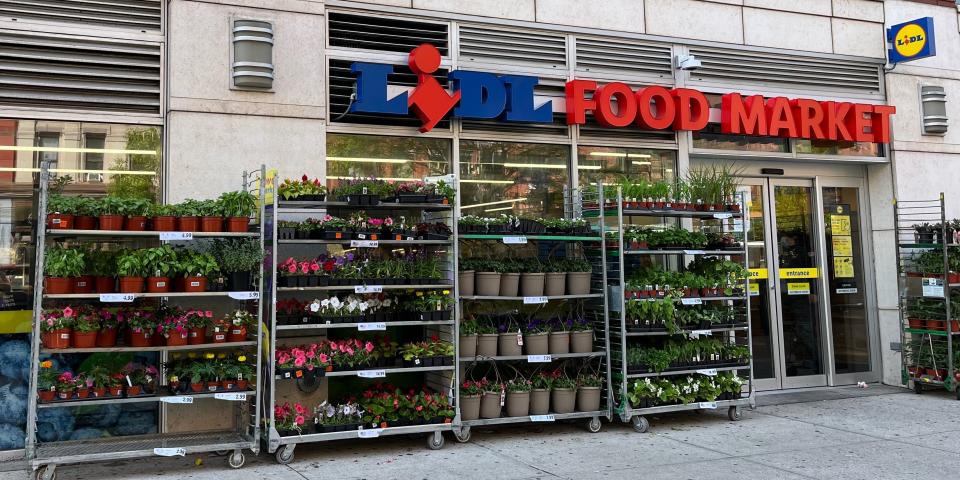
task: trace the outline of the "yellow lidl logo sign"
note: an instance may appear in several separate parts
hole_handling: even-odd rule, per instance
[[[932,56],[936,55],[935,48],[933,20],[930,16],[896,25],[887,30],[887,40],[891,47],[888,51],[889,63],[898,63]]]

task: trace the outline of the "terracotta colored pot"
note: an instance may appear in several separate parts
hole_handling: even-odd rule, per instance
[[[83,294],[92,293],[94,285],[93,277],[88,275],[73,278],[74,285],[73,288],[73,293]]]
[[[238,379],[236,382],[236,389],[239,390],[247,390],[249,385],[248,384],[248,380],[244,379]]]
[[[42,340],[46,348],[51,349],[62,349],[69,348],[71,344],[71,329],[67,328],[66,328],[45,332]]]
[[[116,346],[117,336],[117,329],[113,328],[108,328],[106,329],[102,329],[97,333],[96,342],[96,346],[105,348],[112,347]]]
[[[116,289],[116,282],[113,277],[101,276],[97,276],[95,279],[95,289],[96,293],[113,293]]]
[[[250,218],[248,217],[227,217],[227,232],[246,232],[249,230]]]
[[[57,392],[57,397],[61,400],[68,400],[73,398],[74,390],[72,389],[68,389],[70,390],[61,390]]]
[[[75,216],[74,221],[74,228],[81,230],[95,230],[97,221],[96,217],[90,216]]]
[[[221,385],[221,383],[216,381],[208,381],[207,384],[206,390],[210,392],[215,392],[219,390]]]
[[[124,217],[121,215],[99,215],[99,229],[102,230],[118,231],[123,230],[124,221]]]
[[[39,400],[42,402],[48,402],[53,401],[56,396],[56,392],[52,390],[39,390],[38,393]]]
[[[75,285],[75,279],[68,277],[44,277],[45,286],[44,289],[46,294],[68,294],[72,293]]]
[[[226,390],[234,390],[236,387],[236,382],[233,380],[224,380],[222,383],[223,388]]]
[[[204,385],[201,381],[201,383],[191,383],[190,386],[190,390],[195,393],[199,393],[203,391],[204,389]]]
[[[72,229],[74,222],[74,216],[67,214],[52,213],[47,215],[47,226],[51,229]]]
[[[103,387],[99,387],[101,388],[94,388],[92,389],[92,393],[93,397],[100,398],[102,398],[106,396],[107,392],[107,388]]]
[[[202,292],[206,291],[207,285],[207,277],[186,277],[185,280],[184,287],[183,291],[188,292]]]
[[[135,386],[127,386],[125,389],[127,397],[134,397],[141,394],[142,392],[142,386],[138,385],[133,385]]]
[[[109,387],[108,391],[111,396],[118,397],[122,396],[123,391],[123,387],[121,386],[112,386],[110,387]]]
[[[75,348],[94,348],[96,345],[98,331],[95,331],[81,333],[79,332],[72,332],[72,346]]]
[[[247,340],[247,330],[246,326],[230,326],[227,337],[227,342],[243,342]]]
[[[77,398],[81,399],[85,399],[89,396],[90,392],[90,388],[81,388],[83,389],[79,389],[75,392],[77,393]]]
[[[221,232],[223,229],[223,217],[205,216],[201,218],[201,232]]]
[[[144,277],[120,277],[120,293],[139,293],[143,292],[145,281]]]
[[[177,222],[177,231],[190,232],[195,232],[200,231],[200,222],[199,217],[190,216],[188,217],[178,217]]]
[[[214,326],[212,335],[213,343],[225,343],[227,336],[227,331],[226,327],[220,326],[221,327]]]
[[[152,219],[152,229],[155,231],[175,231],[177,223],[176,217],[172,216],[157,216]]]
[[[146,230],[147,216],[127,216],[125,223],[125,230],[130,231],[142,231]]]
[[[147,277],[147,292],[154,293],[164,293],[170,291],[170,279],[167,277]]]
[[[908,318],[908,328],[915,329],[923,329],[925,326],[925,321],[921,319],[913,318]]]
[[[153,346],[153,333],[145,331],[137,332],[130,331],[130,346],[135,347],[149,347]]]
[[[927,319],[929,320],[925,320],[925,329],[930,330],[945,331],[946,327],[945,321],[941,320],[931,320]]]
[[[197,345],[206,343],[206,327],[201,327],[199,328],[190,328],[188,331],[188,343],[191,345]]]
[[[187,332],[181,333],[174,331],[165,337],[166,346],[183,346],[188,344],[188,340],[189,338]]]

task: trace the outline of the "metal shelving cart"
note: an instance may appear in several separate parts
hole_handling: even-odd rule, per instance
[[[451,431],[452,422],[356,429],[321,433],[302,432],[297,435],[282,435],[275,426],[274,406],[288,399],[309,396],[311,402],[329,399],[327,390],[320,390],[324,377],[329,378],[327,388],[334,379],[386,380],[399,375],[415,375],[422,379],[422,385],[438,392],[450,392],[449,398],[455,408],[455,365],[420,367],[384,367],[326,372],[320,377],[310,378],[306,375],[298,379],[276,374],[276,353],[278,344],[306,338],[323,338],[332,333],[348,331],[371,333],[421,332],[420,340],[433,335],[456,346],[455,305],[450,320],[421,320],[409,319],[384,322],[356,322],[327,324],[281,325],[277,323],[277,301],[299,294],[338,293],[364,293],[398,291],[447,291],[455,299],[456,245],[453,240],[456,234],[455,205],[443,203],[405,203],[381,202],[376,205],[355,206],[342,201],[285,201],[277,198],[275,179],[268,187],[274,202],[267,205],[267,258],[264,276],[267,280],[266,303],[270,305],[269,320],[270,341],[263,373],[268,380],[264,387],[268,400],[264,404],[263,415],[267,424],[263,431],[263,439],[279,464],[287,464],[293,460],[296,446],[300,444],[360,438],[368,439],[388,436],[426,434],[427,446],[435,450],[444,447],[443,431]],[[316,255],[332,247],[392,252],[422,250],[443,256],[443,276],[439,281],[428,284],[376,285],[369,284],[307,287],[278,287],[276,263],[278,258],[291,254]],[[359,240],[279,239],[277,223],[283,220],[305,220],[329,213],[335,215],[361,210],[382,215],[394,214],[424,222],[444,222],[453,232],[448,239]],[[446,175],[443,180],[449,182],[454,178]]]
[[[258,238],[262,249],[264,208],[261,201],[255,224],[257,232],[193,232],[188,234],[176,232],[178,240],[168,240],[167,232],[47,229],[45,222],[50,179],[50,163],[45,161],[39,174],[40,185],[38,207],[36,266],[37,274],[35,279],[30,388],[27,422],[26,457],[37,479],[55,480],[58,465],[160,456],[182,456],[193,453],[224,452],[228,454],[228,465],[240,469],[245,463],[244,448],[259,453],[260,421],[258,403],[261,376],[257,375],[246,391],[234,391],[191,393],[176,393],[168,388],[164,365],[171,352],[226,351],[242,351],[256,357],[255,373],[260,371],[260,347],[262,316],[259,300],[263,289],[263,278],[259,280],[255,291],[226,291],[117,294],[48,294],[44,292],[43,271],[45,251],[49,242],[95,243],[112,242],[133,242],[139,245],[154,245],[168,241],[180,243],[207,238]],[[133,301],[193,303],[208,306],[213,302],[236,305],[255,305],[257,322],[256,339],[250,341],[179,346],[79,348],[49,349],[41,346],[40,319],[44,307],[50,303],[65,300],[88,302],[106,307],[128,305]],[[37,389],[41,355],[82,355],[98,353],[154,353],[158,355],[158,377],[156,390],[151,396],[94,398],[46,402],[38,402]],[[156,403],[159,407],[159,433],[81,440],[42,442],[37,438],[38,411],[48,409],[127,404],[132,403]],[[232,406],[232,424],[213,431],[185,432],[167,432],[164,423],[167,405],[191,404],[204,399],[216,399]],[[263,198],[264,189],[258,183],[266,171],[262,166],[258,172],[243,172],[242,189]]]
[[[960,324],[954,312],[954,289],[960,286],[960,251],[955,236],[956,225],[946,219],[944,193],[935,200],[895,200],[895,219],[901,324],[902,380],[919,394],[926,388],[942,388],[960,397],[956,367],[957,359],[952,339],[960,333]]]
[[[584,420],[589,431],[595,433],[602,428],[601,418],[611,419],[612,405],[608,395],[611,373],[608,355],[608,308],[606,292],[607,272],[605,249],[602,234],[604,230],[604,218],[595,214],[588,220],[593,222],[590,234],[569,234],[565,235],[539,234],[459,234],[460,252],[469,248],[461,244],[471,243],[482,251],[489,247],[489,241],[505,245],[517,245],[536,244],[539,255],[563,247],[568,254],[572,252],[582,254],[593,265],[589,293],[581,295],[561,295],[532,297],[514,296],[487,296],[475,295],[458,297],[460,306],[457,311],[466,312],[466,305],[482,302],[486,305],[498,305],[504,308],[514,309],[521,305],[534,308],[562,302],[583,302],[585,318],[589,318],[594,328],[593,348],[592,352],[540,355],[460,357],[458,361],[458,385],[462,382],[465,367],[491,362],[496,363],[525,364],[532,367],[553,366],[562,363],[578,362],[583,363],[596,362],[596,369],[604,380],[599,410],[509,417],[505,410],[500,418],[483,418],[472,420],[460,420],[454,428],[454,437],[463,444],[471,439],[471,428],[492,425]],[[586,218],[584,205],[599,205],[596,194],[575,190],[565,192],[564,212],[568,218]]]
[[[747,364],[718,366],[698,365],[691,368],[669,368],[660,372],[633,372],[628,362],[628,348],[640,341],[651,343],[671,339],[719,338],[731,344],[745,345],[752,350],[752,341],[750,332],[749,283],[745,277],[742,291],[733,296],[691,297],[673,299],[679,308],[698,308],[710,304],[724,305],[737,310],[738,321],[734,324],[707,328],[686,328],[673,333],[666,330],[640,331],[632,329],[626,314],[628,302],[652,301],[656,298],[627,299],[625,294],[629,273],[637,267],[642,257],[669,269],[676,270],[687,265],[692,259],[713,257],[722,258],[739,258],[745,273],[748,268],[745,227],[746,207],[740,194],[736,200],[741,211],[729,212],[712,212],[691,210],[651,209],[628,208],[619,186],[601,186],[600,216],[616,220],[605,233],[609,257],[609,285],[611,302],[610,355],[614,378],[609,395],[615,399],[614,412],[625,423],[630,423],[637,432],[645,432],[650,428],[647,416],[686,410],[728,409],[728,417],[734,422],[741,418],[741,406],[755,406],[752,356]],[[746,396],[741,391],[735,399],[647,406],[632,405],[626,395],[634,381],[691,375],[715,376],[720,372],[736,372],[749,371]],[[685,229],[691,230],[695,221],[702,227],[717,229],[724,233],[739,234],[740,248],[717,250],[672,249],[660,250],[624,248],[624,228],[632,224],[634,218],[659,218],[678,223]],[[603,193],[611,193],[610,198],[604,198]]]

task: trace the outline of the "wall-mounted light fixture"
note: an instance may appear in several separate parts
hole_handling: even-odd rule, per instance
[[[267,90],[273,88],[274,70],[272,53],[274,32],[272,24],[263,21],[243,20],[235,20],[233,27],[233,61],[232,78],[234,87]]]
[[[944,88],[939,86],[921,86],[921,99],[922,121],[923,134],[932,135],[942,135],[946,133],[948,129],[948,118],[946,112],[946,94]]]

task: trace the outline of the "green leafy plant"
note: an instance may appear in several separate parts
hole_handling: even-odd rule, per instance
[[[176,271],[177,263],[177,254],[169,244],[165,244],[161,246],[147,249],[141,251],[143,266],[148,273],[148,276],[163,277],[167,277]]]
[[[119,276],[134,277],[146,277],[150,275],[149,267],[145,250],[132,249],[123,251],[119,256],[117,260],[117,273]]]
[[[83,275],[86,266],[84,250],[79,248],[68,248],[61,245],[55,245],[47,249],[44,258],[44,275],[51,277],[77,277]]]
[[[214,241],[211,252],[220,266],[222,271],[226,273],[251,271],[259,268],[260,265],[264,258],[264,252],[260,245],[259,241],[252,239],[219,239]]]
[[[229,217],[250,217],[255,213],[257,206],[257,199],[253,194],[247,191],[234,191],[232,192],[225,192],[221,194],[217,201],[221,209],[222,215]]]
[[[185,276],[191,276],[208,277],[220,271],[220,269],[215,257],[211,253],[198,252],[189,250],[185,250],[182,255],[179,264],[181,273]]]

